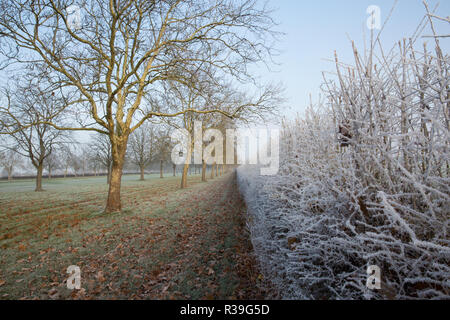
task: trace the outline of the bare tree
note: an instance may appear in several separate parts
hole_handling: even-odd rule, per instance
[[[44,160],[44,165],[47,170],[47,173],[48,179],[52,179],[52,174],[54,170],[60,168],[61,165],[60,152],[58,149],[54,149],[51,154],[48,155]]]
[[[69,173],[69,169],[71,169],[75,177],[76,175],[76,170],[78,166],[77,161],[77,157],[74,150],[73,150],[71,146],[67,145],[65,145],[60,148],[60,160],[64,170],[64,178],[66,178]]]
[[[130,135],[129,143],[129,147],[128,151],[130,162],[139,167],[140,173],[140,180],[145,180],[145,168],[149,165],[153,158],[155,140],[154,128],[145,123]]]
[[[159,163],[160,179],[164,178],[164,164],[170,159],[170,155],[172,144],[170,138],[170,127],[162,126],[159,130],[155,132],[155,141],[154,148],[155,155],[154,159],[158,159]]]
[[[79,165],[82,171],[82,175],[85,176],[87,171],[89,167],[89,163],[91,159],[91,151],[89,147],[85,145],[81,146],[79,150],[80,150],[78,155]]]
[[[111,173],[111,169],[113,161],[113,157],[112,155],[110,141],[107,136],[100,134],[94,134],[93,141],[89,145],[91,151],[92,157],[92,161],[101,164],[107,171],[107,184],[110,184]]]
[[[184,110],[194,109],[199,110],[204,110],[206,104],[201,91],[195,90],[188,86],[180,85],[174,82],[170,82],[168,87],[166,89],[166,100],[169,107],[180,108]],[[169,122],[172,127],[185,129],[192,138],[194,131],[194,125],[196,120],[200,120],[201,116],[200,114],[193,112],[186,112],[179,121],[173,121]],[[187,188],[187,177],[191,162],[194,145],[194,139],[191,139],[190,143],[187,147],[187,153],[185,156],[185,162],[183,166],[181,181],[181,188]]]
[[[14,169],[21,166],[22,164],[22,159],[20,155],[14,148],[12,149],[7,148],[7,149],[1,151],[0,156],[0,165],[7,173],[8,177],[8,181],[12,181],[13,179],[13,175]]]
[[[247,0],[240,2],[232,0],[202,0],[108,1],[85,1],[80,9],[83,20],[81,25],[72,24],[66,9],[75,2],[71,0],[37,0],[32,2],[23,0],[0,0],[0,7],[0,53],[11,62],[32,62],[44,64],[51,88],[61,88],[57,93],[65,98],[65,103],[57,107],[58,112],[71,111],[78,115],[73,125],[62,125],[55,117],[46,122],[59,129],[96,131],[107,136],[110,140],[113,163],[106,212],[121,211],[120,190],[121,178],[129,135],[151,117],[174,117],[189,111],[168,112],[160,105],[153,107],[144,101],[145,97],[156,95],[161,83],[168,80],[184,83],[186,73],[180,71],[213,68],[219,70],[225,76],[237,78],[243,81],[251,79],[248,69],[248,64],[263,61],[273,53],[272,44],[276,34],[271,31],[274,25],[268,8],[256,0]],[[208,110],[204,113],[224,112],[220,110]],[[227,116],[234,117],[234,109]]]
[[[7,99],[8,103],[7,107],[10,125],[5,129],[13,139],[12,148],[21,155],[29,158],[32,164],[36,169],[36,187],[35,191],[43,191],[42,184],[42,177],[45,159],[50,155],[56,145],[60,145],[69,141],[69,137],[67,133],[57,130],[46,123],[51,117],[55,118],[53,111],[53,107],[58,101],[53,94],[48,94],[44,93],[34,86],[32,82],[27,82],[21,87],[17,82],[15,91],[5,89],[4,93]],[[24,123],[33,123],[29,126],[23,126]]]
[[[211,81],[212,71],[207,76],[203,73],[195,72],[191,72],[189,80],[190,85],[186,85],[171,81],[168,81],[165,91],[164,100],[168,108],[181,110],[183,116],[179,119],[169,120],[168,123],[175,128],[183,128],[193,138],[196,122],[200,122],[202,131],[208,128],[220,129],[223,134],[228,125],[229,127],[230,119],[227,115],[233,112],[235,119],[244,122],[254,121],[257,119],[265,119],[268,115],[273,114],[280,106],[283,100],[281,96],[282,89],[277,86],[266,86],[262,88],[257,92],[253,94],[240,92],[229,83],[223,82],[215,78]],[[181,182],[181,188],[187,187],[187,177],[192,159],[194,146],[194,139],[191,139],[191,143],[187,147]],[[218,165],[219,164],[215,163],[216,176],[220,175]],[[220,113],[210,113],[209,110],[220,110]],[[203,167],[206,171],[206,163],[203,158]],[[202,174],[204,182],[206,179],[206,174]]]
[[[100,172],[103,165],[98,159],[97,156],[98,155],[90,150],[92,149],[89,149],[90,152],[88,153],[89,157],[88,158],[87,169],[91,172],[92,172],[94,176],[97,176]]]

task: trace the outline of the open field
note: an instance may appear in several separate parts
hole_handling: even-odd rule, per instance
[[[248,299],[261,297],[261,293],[256,289],[258,277],[251,254],[251,246],[245,227],[245,207],[237,191],[234,174],[229,174],[201,184],[199,176],[189,176],[189,189],[179,190],[179,178],[169,177],[162,179],[156,176],[149,176],[146,181],[138,181],[138,176],[124,176],[122,190],[123,212],[119,214],[102,214],[106,199],[107,187],[104,177],[57,179],[44,182],[45,193],[33,193],[33,181],[0,182],[0,299],[24,298],[29,299],[121,299],[125,298],[142,299],[222,299],[231,298]],[[66,288],[66,268],[74,264],[81,268],[81,290],[72,291]]]

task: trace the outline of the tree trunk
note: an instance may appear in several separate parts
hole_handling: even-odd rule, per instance
[[[8,180],[10,183],[13,179],[12,172],[13,174],[13,168],[14,167],[10,166],[7,171],[8,171]]]
[[[42,180],[43,168],[43,164],[41,163],[39,163],[37,169],[36,183],[36,187],[35,192],[37,192],[44,191],[42,187]]]
[[[186,188],[187,186],[187,175],[189,171],[190,166],[190,162],[192,153],[192,150],[193,146],[188,146],[186,161],[184,165],[183,170],[181,182],[181,188]]]
[[[215,174],[217,178],[218,176],[218,165],[216,162],[215,167]]]
[[[206,164],[205,160],[202,160],[202,181],[205,182],[207,181],[206,176]]]
[[[176,166],[177,165],[173,164],[173,174],[174,178],[176,175]]]
[[[211,166],[211,173],[210,178],[213,179],[214,177],[214,164],[215,166],[214,162]]]
[[[111,170],[109,188],[108,197],[106,206],[105,211],[107,213],[120,212],[122,208],[121,205],[120,190],[121,192],[121,180],[126,150],[126,141],[120,145],[116,146],[112,146],[114,157],[113,155],[113,160]]]
[[[143,181],[145,180],[145,170],[143,165],[141,165],[140,168],[140,180]]]
[[[50,181],[52,173],[51,168],[51,166],[49,166],[48,169],[48,178]]]
[[[163,175],[163,160],[160,160],[160,178],[164,178]]]
[[[189,168],[189,164],[187,163],[186,163],[183,168],[183,170],[181,182],[181,188],[186,188],[187,186],[187,177]]]

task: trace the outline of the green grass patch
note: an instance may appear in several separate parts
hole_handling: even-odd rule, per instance
[[[238,270],[242,252],[252,250],[248,246],[248,239],[243,237],[242,212],[244,208],[229,174],[202,184],[200,176],[190,176],[188,189],[179,190],[179,177],[160,178],[152,175],[145,181],[139,181],[137,176],[124,176],[122,187],[123,212],[106,215],[103,211],[107,188],[103,177],[52,179],[45,184],[46,191],[41,193],[31,192],[33,181],[0,182],[0,189],[0,299],[88,299],[122,299],[235,298],[242,292],[242,272]],[[66,288],[66,268],[71,265],[80,266],[82,274],[82,290],[71,291]]]

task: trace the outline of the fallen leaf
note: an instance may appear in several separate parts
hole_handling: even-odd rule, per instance
[[[59,297],[59,293],[57,289],[56,288],[52,288],[48,293],[49,297],[52,299],[58,299]]]
[[[97,276],[96,276],[98,281],[101,282],[105,282],[106,280],[104,276],[103,277],[103,273],[102,271],[98,271]]]

